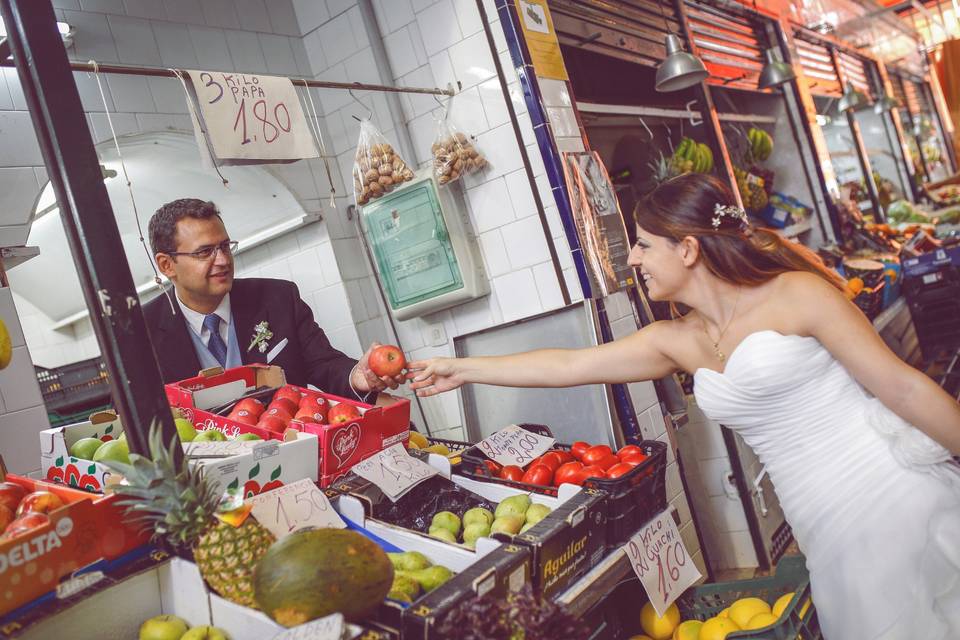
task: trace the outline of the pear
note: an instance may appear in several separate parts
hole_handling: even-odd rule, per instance
[[[521,528],[519,532],[521,534],[525,533],[527,531],[532,528],[536,524],[527,522]]]
[[[408,596],[410,600],[414,600],[420,594],[421,588],[420,583],[407,572],[403,572],[394,576],[393,582],[391,586],[391,591],[404,593]]]
[[[491,533],[505,533],[511,535],[517,534],[523,526],[524,521],[522,516],[508,514],[499,517],[495,519],[491,527]]]
[[[391,590],[386,597],[393,600],[403,602],[407,604],[412,604],[414,599],[409,593],[402,591],[395,590]]]
[[[430,592],[448,581],[455,574],[445,567],[440,565],[437,565],[416,571],[410,572],[408,574],[418,582],[425,592]]]
[[[422,569],[428,567],[432,564],[428,558],[421,553],[416,551],[410,551],[399,553],[387,553],[388,557],[393,565],[395,569],[403,571],[410,571]]]
[[[545,505],[541,504],[532,504],[528,509],[525,518],[527,524],[535,524],[539,522],[551,512],[551,509]]]
[[[454,534],[448,529],[440,527],[432,527],[429,531],[430,536],[444,541],[456,544],[458,542],[455,534]]]
[[[488,526],[494,521],[494,514],[487,509],[480,507],[469,509],[463,516],[463,524],[465,528],[474,523],[482,523]]]
[[[484,522],[475,522],[468,525],[464,530],[463,539],[465,544],[471,548],[473,548],[477,539],[481,537],[490,535],[491,529],[490,525]]]
[[[431,524],[431,528],[443,528],[449,530],[455,537],[460,533],[461,527],[461,521],[457,515],[448,511],[444,511],[434,514]]]
[[[498,520],[501,516],[508,515],[512,515],[519,516],[522,521],[527,510],[531,505],[531,501],[528,495],[522,494],[507,498],[500,502],[495,512],[495,516]]]

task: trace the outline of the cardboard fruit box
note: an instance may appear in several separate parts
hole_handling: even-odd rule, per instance
[[[99,582],[73,597],[62,600],[53,600],[21,616],[0,620],[0,638],[15,637],[32,640],[46,640],[50,638],[137,638],[140,627],[146,620],[159,615],[174,615],[186,620],[190,626],[211,625],[226,631],[232,640],[260,640],[273,637],[287,630],[257,611],[222,600],[207,589],[196,565],[156,550],[107,574]],[[347,637],[353,640],[385,640],[386,635],[355,625],[349,625]]]
[[[203,371],[195,377],[165,385],[165,389],[170,405],[176,407],[197,408],[207,410],[227,403],[259,389],[275,389],[286,385],[285,375],[281,367],[259,364],[252,364],[225,370],[214,368]]]
[[[282,441],[203,443],[206,449],[216,449],[216,445],[222,445],[222,452],[209,452],[209,457],[192,457],[190,443],[185,449],[187,457],[202,467],[205,477],[214,479],[222,491],[228,488],[244,488],[244,495],[251,495],[305,478],[317,480],[318,441],[315,435],[290,430],[292,441]],[[45,478],[89,491],[102,492],[112,473],[104,464],[71,456],[68,449],[78,440],[85,437],[118,438],[123,431],[119,417],[109,412],[92,415],[90,421],[40,431],[42,472]]]

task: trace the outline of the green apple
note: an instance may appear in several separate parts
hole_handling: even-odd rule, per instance
[[[181,640],[230,640],[226,632],[218,628],[210,626],[198,626],[192,628],[181,637]]]
[[[236,438],[236,440],[241,441],[250,441],[263,440],[259,435],[252,433],[240,433]]]
[[[96,452],[104,443],[97,438],[87,437],[79,440],[72,445],[69,450],[70,455],[74,457],[86,460],[92,460]]]
[[[497,507],[495,513],[496,518],[506,515],[512,515],[519,516],[522,522],[524,518],[527,510],[530,506],[532,500],[525,494],[521,494],[504,499]]]
[[[198,432],[193,441],[198,442],[226,441],[226,436],[221,432],[215,429],[211,429]]]
[[[461,521],[457,515],[448,511],[442,511],[434,514],[431,524],[431,528],[443,528],[449,530],[455,537],[460,534],[461,526]]]
[[[535,524],[539,522],[551,512],[551,509],[545,505],[541,504],[533,504],[526,510],[526,523],[531,524]]]
[[[96,462],[107,460],[126,464],[130,464],[128,443],[124,440],[113,440],[102,444],[96,451],[93,456],[92,460]]]
[[[430,536],[447,542],[456,544],[458,542],[455,534],[448,529],[441,527],[432,527],[429,531]]]
[[[524,523],[522,516],[512,515],[501,516],[495,519],[491,527],[491,533],[505,533],[510,535],[514,535],[518,533],[522,527]]]
[[[181,442],[192,442],[197,436],[197,431],[189,420],[182,418],[176,418],[174,421]]]
[[[183,638],[189,627],[186,621],[176,616],[170,615],[160,615],[147,620],[141,625],[138,636],[139,640],[179,640]]]
[[[463,524],[465,528],[472,524],[477,523],[482,523],[488,526],[494,521],[494,514],[485,508],[479,507],[468,510],[463,517]]]

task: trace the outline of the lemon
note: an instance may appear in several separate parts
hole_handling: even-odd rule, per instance
[[[671,640],[698,640],[700,631],[703,625],[703,622],[698,620],[689,620],[681,623],[675,630]]]
[[[772,614],[778,618],[782,615],[795,595],[795,592],[790,592],[778,598],[772,608]]]
[[[728,607],[724,609],[716,616],[718,617],[725,618],[729,618],[729,615],[730,607]]]
[[[778,617],[769,613],[759,613],[750,620],[743,628],[743,630],[755,630],[764,628],[777,622]]]
[[[680,614],[678,609],[675,604],[670,605],[663,617],[659,617],[652,604],[648,602],[643,606],[640,616],[640,622],[642,630],[653,640],[670,640],[672,634],[680,622]]]
[[[0,319],[0,369],[5,369],[10,363],[12,355],[12,348],[10,336],[6,326],[2,319]]]
[[[410,430],[409,440],[411,448],[415,448],[420,449],[427,447],[429,444],[427,438],[418,432]]]
[[[739,626],[731,620],[726,618],[715,617],[706,621],[701,628],[698,640],[724,640],[728,634],[741,630]]]
[[[741,628],[745,627],[752,618],[759,613],[770,613],[771,610],[769,604],[759,598],[750,597],[741,599],[736,601],[731,605],[729,613],[729,619],[736,623]]]

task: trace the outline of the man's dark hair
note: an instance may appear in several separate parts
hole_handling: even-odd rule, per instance
[[[172,201],[160,207],[151,217],[148,230],[151,247],[154,254],[161,253],[171,253],[176,251],[176,233],[177,223],[182,219],[187,217],[204,220],[220,215],[216,205],[212,202],[191,198],[185,198]]]

